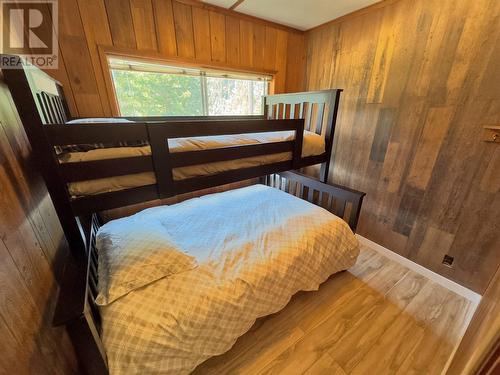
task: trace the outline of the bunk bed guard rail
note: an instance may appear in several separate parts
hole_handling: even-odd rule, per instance
[[[42,127],[51,146],[58,146],[93,143],[116,143],[143,140],[148,141],[151,147],[151,155],[142,155],[123,158],[64,163],[57,164],[64,183],[121,176],[145,172],[155,172],[156,184],[101,194],[72,198],[70,203],[76,216],[154,199],[168,197],[205,188],[256,177],[271,173],[300,168],[303,161],[301,157],[303,139],[304,119],[285,119],[277,120],[255,119],[229,120],[192,120],[143,123],[102,123],[61,125],[53,124]],[[293,140],[192,151],[170,152],[168,140],[178,138],[254,133],[276,132],[277,131],[293,131],[295,135]],[[255,156],[274,154],[283,152],[292,152],[292,159],[258,166],[232,170],[215,174],[178,180],[173,178],[172,168],[177,168],[214,162],[235,160]]]

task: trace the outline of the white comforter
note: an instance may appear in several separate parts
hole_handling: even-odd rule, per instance
[[[170,242],[197,259],[198,268],[161,279],[134,291],[101,309],[103,320],[103,338],[111,374],[188,373],[207,358],[226,352],[242,334],[249,329],[257,318],[281,310],[298,290],[314,290],[333,273],[349,268],[355,263],[358,253],[358,244],[353,234],[345,222],[323,209],[273,188],[258,185],[194,199],[172,206],[157,207],[123,219],[112,221],[101,228],[101,233],[112,234],[116,226],[134,227],[134,223],[145,221],[161,225],[168,233]]]

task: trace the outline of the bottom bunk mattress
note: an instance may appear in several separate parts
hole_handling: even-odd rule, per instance
[[[171,153],[190,151],[195,151],[246,145],[288,141],[292,141],[294,137],[294,131],[256,133],[203,137],[181,138],[169,140],[169,148]],[[292,156],[291,151],[273,154],[254,156],[234,160],[215,162],[176,168],[172,170],[174,181],[220,173],[233,170],[258,166],[290,160]],[[68,188],[72,196],[85,196],[149,185],[156,183],[155,173],[150,172],[69,183]],[[61,154],[58,160],[62,163],[80,162],[151,155],[150,145],[140,147],[126,147],[100,148],[82,152],[73,152]],[[303,140],[302,157],[317,156],[325,153],[325,141],[324,137],[309,131],[305,130]]]
[[[99,294],[97,298],[102,318],[102,337],[111,374],[166,373],[178,374],[189,373],[199,364],[210,357],[221,354],[230,349],[238,337],[248,331],[257,318],[276,312],[283,308],[295,293],[302,290],[316,290],[331,274],[350,268],[355,262],[359,253],[357,240],[347,224],[342,220],[324,209],[274,188],[259,185],[243,188],[193,199],[175,205],[151,208],[129,217],[111,221],[100,228],[97,238],[97,247],[99,254]]]

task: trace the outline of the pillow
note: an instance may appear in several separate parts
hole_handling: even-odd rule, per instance
[[[104,143],[86,144],[67,145],[59,146],[55,146],[56,154],[60,154],[72,152],[85,152],[91,150],[103,148],[124,147],[140,147],[149,145],[149,142],[144,140],[139,140],[135,141],[129,141],[119,142],[115,144]],[[67,125],[76,124],[108,123],[133,123],[135,122],[126,119],[114,118],[85,118],[81,119],[77,119],[66,122]]]
[[[78,119],[72,120],[66,122],[66,124],[78,124],[97,123],[132,123],[133,121],[127,119],[117,118],[82,118]]]
[[[145,286],[157,280],[197,268],[197,263],[195,258],[183,252],[173,244],[166,230],[160,224],[141,221],[129,221],[115,220],[102,226],[96,238],[96,246],[99,254],[98,273],[98,295],[96,299],[97,304],[103,306],[109,304],[134,290]]]

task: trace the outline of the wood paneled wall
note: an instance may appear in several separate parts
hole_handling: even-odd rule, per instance
[[[8,90],[0,74],[0,354],[0,374],[69,374],[77,372],[76,361],[71,344],[64,328],[53,328],[51,323],[56,297],[57,285],[53,270],[67,252],[67,246],[53,206],[42,179],[34,167],[29,145]]]
[[[500,145],[480,141],[482,125],[500,125],[500,0],[401,0],[388,1],[369,10],[348,16],[308,32],[307,89],[345,88],[341,103],[331,175],[332,181],[367,192],[359,226],[360,234],[418,263],[479,292],[483,292],[500,262]],[[452,269],[441,264],[445,253],[455,258]]]
[[[143,54],[158,53],[167,58],[178,58],[195,63],[214,63],[222,67],[275,71],[275,92],[300,91],[304,85],[305,53],[305,38],[303,33],[284,27],[190,0],[59,0],[59,25],[60,67],[58,71],[47,71],[63,83],[72,113],[76,116],[110,116],[112,112],[110,99],[106,89],[103,67],[99,58],[98,46],[111,46]]]
[[[492,375],[500,373],[500,358],[498,358],[498,352],[500,349],[500,268],[499,268],[488,286],[467,330],[448,368],[447,375],[459,375],[488,374]],[[491,358],[493,363],[496,358],[496,370],[492,363],[488,363]],[[490,372],[486,370],[491,365]]]

